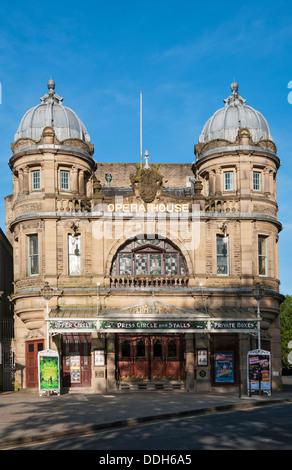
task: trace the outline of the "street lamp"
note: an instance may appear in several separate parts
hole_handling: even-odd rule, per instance
[[[47,339],[46,343],[47,347],[47,350],[49,350],[49,305],[49,301],[53,296],[53,289],[50,287],[48,282],[46,282],[44,287],[41,290],[41,294],[44,298],[46,302],[46,315],[45,320],[47,323]]]
[[[258,285],[253,289],[253,294],[254,298],[257,302],[257,311],[258,329],[258,348],[260,351],[261,347],[260,326],[260,300],[263,298],[264,294],[264,290],[262,286]]]

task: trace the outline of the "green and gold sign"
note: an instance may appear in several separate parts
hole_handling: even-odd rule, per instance
[[[80,320],[74,319],[76,320],[56,320],[50,321],[50,330],[62,330],[89,331],[96,330],[97,326],[97,325],[96,321],[90,320]]]
[[[215,330],[252,330],[257,329],[257,321],[212,321],[211,324],[211,328]]]
[[[40,392],[45,391],[54,391],[52,390],[60,391],[60,381],[59,360],[59,356],[53,351],[41,351],[39,354],[39,388]]]
[[[173,330],[188,330],[197,329],[201,330],[206,329],[207,323],[203,321],[140,321],[100,321],[100,329],[109,330],[158,330],[162,329]]]

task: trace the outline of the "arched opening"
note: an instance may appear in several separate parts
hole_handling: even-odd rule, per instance
[[[113,260],[111,270],[111,277],[115,287],[137,287],[141,286],[164,287],[162,286],[174,287],[178,285],[186,285],[188,281],[188,270],[185,258],[181,252],[171,241],[157,238],[149,239],[134,238],[126,242],[117,252]]]

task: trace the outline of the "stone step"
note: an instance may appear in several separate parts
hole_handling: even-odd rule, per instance
[[[183,381],[152,381],[146,382],[124,381],[119,381],[117,390],[120,391],[157,391],[161,390],[162,391],[181,391],[185,390],[185,385]]]

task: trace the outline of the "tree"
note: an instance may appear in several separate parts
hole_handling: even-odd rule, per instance
[[[288,344],[292,339],[292,296],[287,295],[284,302],[281,304],[280,309],[281,336],[281,344],[282,362],[282,366],[283,370],[290,371],[292,372],[292,365],[288,361],[288,355],[290,351],[288,348]]]

